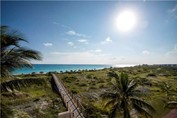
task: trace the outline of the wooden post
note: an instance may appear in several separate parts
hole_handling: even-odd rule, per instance
[[[65,104],[69,111],[68,111],[70,114],[70,118],[73,118],[79,116],[79,117],[84,118],[82,109],[82,105],[80,105],[79,99],[76,98],[67,87],[65,87],[61,80],[57,79],[57,78],[53,73],[52,75],[53,79],[56,86],[58,90],[58,94],[59,92],[61,96],[62,97]],[[61,117],[59,118],[63,118],[65,117]],[[75,116],[76,114],[77,116]],[[68,116],[67,118],[69,118]]]

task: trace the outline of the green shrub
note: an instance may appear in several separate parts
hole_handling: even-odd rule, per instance
[[[105,85],[103,84],[101,84],[97,87],[101,88],[105,88]]]
[[[91,79],[92,77],[91,73],[90,75],[89,73],[86,77],[87,79]]]
[[[73,89],[70,91],[74,94],[77,94],[79,91],[75,89]]]
[[[153,73],[150,73],[146,76],[149,77],[155,77],[157,76]]]
[[[94,86],[92,86],[88,89],[98,89]]]
[[[79,84],[79,86],[86,86],[88,85],[84,83],[80,83],[82,84]]]

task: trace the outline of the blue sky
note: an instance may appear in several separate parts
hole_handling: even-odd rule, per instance
[[[53,64],[57,63],[64,64],[150,64],[173,63],[177,63],[177,2],[151,2],[142,0],[137,2],[119,2],[111,1],[113,2],[103,1],[98,2],[92,1],[88,2],[63,2],[59,1],[47,2],[37,2],[33,1],[29,2],[1,2],[1,25],[6,25],[21,32],[30,43],[22,45],[40,51],[43,56],[43,61],[33,61],[33,63],[46,63]],[[119,13],[125,10],[128,10],[132,12],[136,15],[136,26],[131,31],[125,32],[118,30],[115,20]]]

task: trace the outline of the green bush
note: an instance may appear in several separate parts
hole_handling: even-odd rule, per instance
[[[90,75],[89,73],[86,77],[87,79],[91,79],[92,77],[91,73]]]
[[[83,83],[82,83],[78,85],[82,87],[83,86],[87,86],[87,84]]]
[[[70,91],[74,94],[77,94],[79,91],[75,89],[73,89]]]

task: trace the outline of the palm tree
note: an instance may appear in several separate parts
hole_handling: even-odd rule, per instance
[[[172,90],[172,86],[164,82],[161,82],[159,86],[161,88],[162,92],[166,93],[166,96],[169,96],[170,94],[170,92],[174,91]]]
[[[40,53],[37,51],[26,48],[20,46],[20,43],[21,41],[28,42],[24,39],[23,39],[21,35],[17,32],[10,30],[9,27],[5,26],[1,26],[0,28],[1,32],[1,36],[0,40],[1,44],[1,54],[0,52],[1,59],[0,57],[1,66],[0,70],[1,72],[1,77],[7,78],[12,77],[12,76],[11,72],[16,69],[24,67],[32,67],[32,65],[30,62],[32,59],[36,60],[40,60],[41,58]],[[28,78],[30,79],[17,79],[9,81],[3,82],[1,82],[0,86],[1,92],[7,91],[10,95],[11,94],[12,90],[15,91],[15,89],[19,89],[22,87],[26,87],[30,85],[31,84],[37,84],[37,85],[45,83],[43,79],[32,79]],[[0,113],[0,116],[9,117],[9,116],[13,116],[13,112],[9,106],[1,102],[1,106],[0,110],[2,110],[2,113]],[[3,95],[3,93],[0,94]],[[10,90],[11,92],[9,92]],[[7,92],[6,94],[8,94]]]
[[[0,37],[1,45],[1,51],[0,56],[1,56],[0,60],[1,64],[1,77],[9,77],[11,76],[11,72],[15,69],[25,67],[32,67],[31,63],[29,62],[33,59],[36,60],[40,60],[41,58],[40,53],[37,51],[25,48],[20,46],[20,41],[28,42],[24,39],[23,39],[21,35],[17,32],[10,30],[9,27],[5,26],[1,26],[1,39]]]
[[[174,93],[171,93],[172,96],[170,100],[166,102],[165,108],[173,109],[177,109],[177,92],[175,90]]]
[[[105,107],[111,107],[110,116],[110,118],[113,118],[117,116],[119,114],[117,113],[122,113],[123,110],[123,114],[124,118],[130,118],[130,111],[132,110],[136,110],[136,113],[140,113],[140,114],[145,116],[148,117],[153,117],[153,115],[152,115],[155,111],[155,110],[151,105],[140,99],[138,98],[142,95],[140,91],[135,89],[137,87],[137,83],[133,80],[129,81],[128,76],[127,74],[123,73],[122,72],[119,79],[119,76],[117,74],[113,73],[114,77],[116,78],[116,82],[114,83],[113,84],[113,88],[111,92],[106,92],[101,95],[103,99],[107,99],[110,100],[106,103]]]
[[[169,103],[168,101],[165,107],[165,108],[169,108],[172,109],[177,108],[177,101],[169,101]]]

